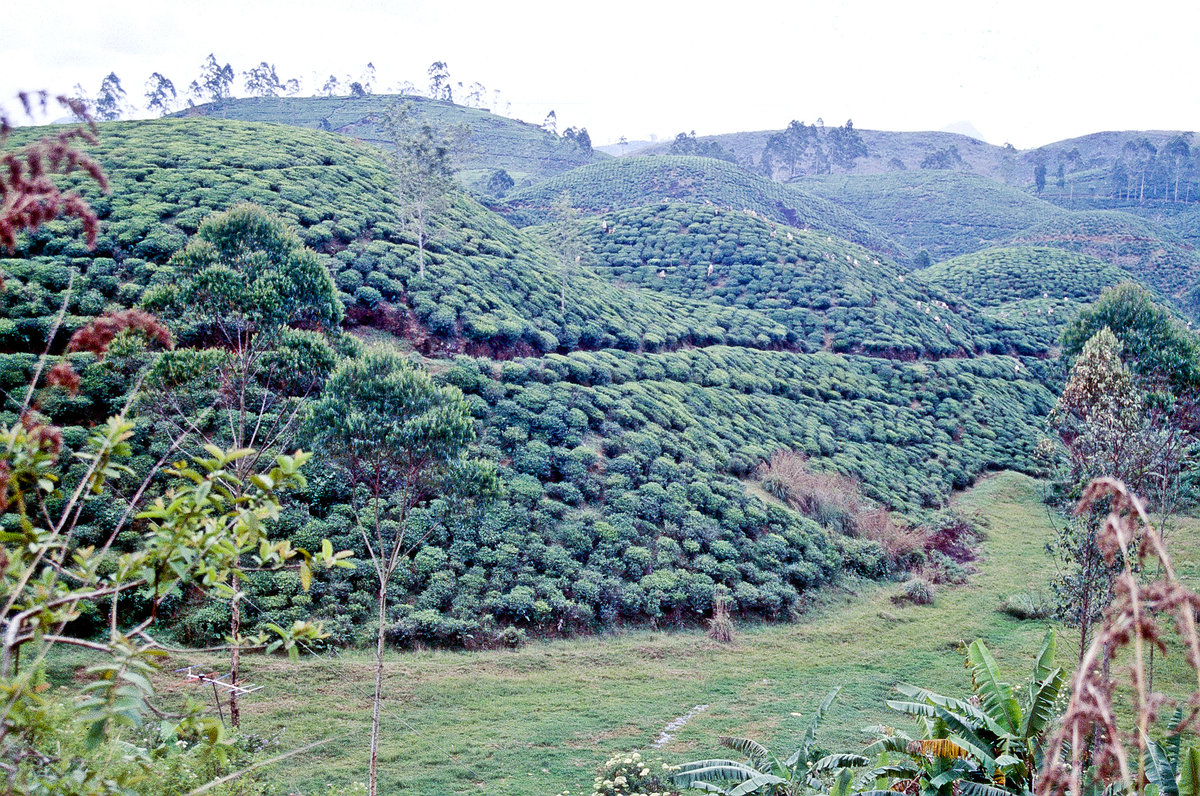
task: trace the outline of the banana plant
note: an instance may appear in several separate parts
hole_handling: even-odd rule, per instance
[[[719,744],[743,755],[743,760],[714,758],[694,761],[679,766],[673,777],[676,786],[732,796],[797,796],[801,794],[826,794],[830,796],[850,796],[852,780],[852,769],[870,764],[867,757],[849,754],[820,754],[816,744],[816,735],[820,724],[841,688],[832,689],[821,703],[806,730],[799,746],[785,759],[781,760],[760,743],[747,738],[721,736]]]
[[[892,729],[863,752],[870,756],[887,755],[887,759],[860,779],[895,784],[899,782],[924,796],[1001,796],[1006,793],[1026,793],[1032,791],[1032,778],[1040,761],[1040,742],[1054,714],[1054,704],[1067,678],[1062,669],[1053,665],[1056,648],[1056,634],[1048,629],[1036,658],[1033,672],[1020,697],[1015,689],[1002,679],[997,664],[982,640],[977,640],[966,648],[965,658],[972,675],[973,699],[959,700],[908,685],[899,685],[896,690],[905,698],[887,701],[888,707],[915,718],[921,731],[918,739]]]
[[[1155,796],[1198,796],[1200,792],[1200,749],[1194,746],[1183,749],[1181,736],[1176,730],[1163,741],[1152,740],[1147,743],[1145,759],[1142,768],[1146,780],[1151,787],[1146,792]],[[1183,720],[1182,709],[1177,709],[1170,725],[1177,728]]]

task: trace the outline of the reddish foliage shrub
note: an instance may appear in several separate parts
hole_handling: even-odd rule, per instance
[[[92,143],[96,142],[95,125],[81,102],[61,96],[55,101],[76,115],[84,124],[67,128],[17,150],[0,154],[0,249],[15,249],[19,231],[35,229],[42,224],[60,217],[74,217],[82,222],[87,246],[94,246],[99,230],[99,220],[85,200],[77,194],[60,190],[52,178],[56,175],[68,174],[78,169],[85,171],[103,190],[108,191],[107,179],[100,165],[77,148],[80,142]],[[48,104],[48,94],[41,92],[35,96],[23,93],[18,96],[27,115],[31,113],[35,100],[44,110]],[[5,143],[12,129],[12,122],[0,112],[0,145]]]
[[[152,315],[142,310],[130,309],[113,314],[98,317],[86,326],[76,331],[68,341],[67,351],[90,351],[102,359],[113,339],[122,331],[135,330],[142,332],[148,339],[159,344],[165,348],[172,348],[172,343],[169,331]]]
[[[60,387],[73,395],[77,394],[79,389],[81,380],[79,375],[74,370],[69,363],[64,361],[57,364],[48,371],[45,383],[47,387]]]

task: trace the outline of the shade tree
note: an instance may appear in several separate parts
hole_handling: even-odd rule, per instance
[[[393,177],[395,194],[400,203],[406,230],[416,241],[419,278],[424,278],[428,244],[439,235],[438,218],[445,211],[454,185],[453,166],[453,153],[456,143],[455,137],[425,118],[416,119],[410,104],[396,106],[386,123],[391,145],[388,157]]]
[[[453,102],[453,94],[448,65],[443,61],[434,61],[427,70],[429,93],[431,99],[447,102]]]
[[[278,76],[275,66],[264,61],[256,66],[242,73],[247,93],[252,96],[267,97],[275,97],[285,92],[285,85]]]
[[[377,793],[380,712],[383,693],[383,669],[389,585],[399,566],[407,564],[429,531],[413,525],[411,517],[414,508],[443,493],[475,434],[468,407],[457,388],[437,386],[429,376],[395,353],[376,351],[342,363],[330,378],[320,398],[311,405],[306,422],[313,439],[355,492],[352,504],[357,528],[377,579],[376,663],[370,748],[369,793]]]

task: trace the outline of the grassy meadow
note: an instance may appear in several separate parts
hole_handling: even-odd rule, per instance
[[[585,792],[595,767],[615,751],[649,748],[668,722],[706,704],[661,751],[667,761],[678,762],[715,753],[719,734],[746,734],[788,753],[823,695],[835,685],[845,686],[819,736],[827,747],[854,750],[869,741],[864,726],[895,719],[883,705],[893,684],[904,681],[958,694],[970,688],[957,644],[984,637],[1012,683],[1023,682],[1045,625],[1016,621],[996,609],[1007,593],[1044,586],[1054,567],[1042,549],[1053,530],[1038,481],[1005,471],[986,478],[954,501],[987,524],[979,570],[965,586],[941,589],[933,606],[894,605],[890,599],[900,585],[857,582],[824,592],[800,623],[740,627],[731,646],[712,642],[699,632],[635,632],[576,640],[532,643],[516,651],[389,653],[381,748],[381,792],[420,794],[476,793],[515,796]],[[250,655],[247,678],[266,687],[242,701],[244,730],[277,740],[281,751],[324,738],[336,739],[319,750],[275,766],[268,780],[279,793],[313,793],[366,780],[373,656],[364,650],[333,657],[305,657],[300,664]],[[1173,531],[1169,540],[1187,582],[1200,582],[1200,522],[1190,521]],[[224,659],[196,654],[173,660],[167,669],[190,663],[228,670]],[[166,694],[212,697],[165,675],[160,685]],[[1076,641],[1068,629],[1060,640],[1060,662],[1070,667]],[[1167,680],[1188,674],[1161,667]],[[58,662],[61,668],[81,662],[73,658]]]

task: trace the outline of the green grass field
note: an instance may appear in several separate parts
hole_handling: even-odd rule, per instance
[[[1042,548],[1053,531],[1039,482],[1018,473],[1002,471],[956,497],[955,504],[987,525],[978,572],[964,586],[941,590],[932,606],[893,605],[898,584],[851,583],[822,593],[804,619],[796,623],[740,627],[734,643],[722,646],[697,632],[662,633],[645,630],[577,640],[532,643],[516,651],[388,653],[381,751],[381,792],[435,795],[462,793],[528,796],[588,792],[595,767],[615,751],[647,749],[670,721],[706,704],[660,752],[670,762],[716,754],[719,734],[746,734],[786,753],[799,738],[820,698],[838,684],[845,688],[823,725],[819,740],[830,749],[854,751],[870,740],[863,727],[899,718],[883,706],[894,683],[909,682],[953,694],[966,693],[970,681],[957,649],[960,642],[984,637],[1011,683],[1023,682],[1045,626],[1041,622],[1019,622],[996,610],[1005,594],[1044,586],[1054,569]],[[373,663],[370,653],[354,651],[335,657],[309,656],[297,664],[256,655],[244,659],[245,678],[266,687],[242,701],[244,731],[277,740],[279,752],[321,739],[333,740],[316,751],[274,766],[267,778],[272,794],[317,793],[366,781]],[[1168,539],[1181,577],[1194,589],[1200,580],[1200,520],[1190,519],[1173,528]],[[1175,691],[1191,677],[1179,655],[1158,663],[1158,682]],[[168,702],[211,695],[168,674],[158,683]],[[227,659],[195,653],[171,659],[164,669],[191,664],[227,671]],[[1059,662],[1069,668],[1076,656],[1077,634],[1067,629],[1060,638]],[[51,676],[68,677],[85,659],[70,652],[53,662]]]
[[[823,594],[806,619],[794,624],[742,627],[733,645],[721,646],[697,632],[661,633],[647,631],[570,641],[533,643],[517,651],[389,653],[381,761],[381,792],[423,794],[469,793],[523,795],[578,793],[591,782],[594,767],[614,751],[649,747],[667,723],[698,705],[708,705],[661,751],[675,762],[715,752],[718,734],[746,734],[781,748],[797,739],[820,697],[837,684],[846,688],[824,725],[822,739],[828,747],[854,749],[868,740],[861,728],[889,717],[882,704],[893,684],[904,681],[957,693],[970,685],[956,647],[959,642],[984,637],[1012,682],[1022,682],[1044,628],[1040,622],[1017,622],[996,610],[1006,593],[1044,585],[1053,567],[1042,548],[1052,530],[1037,481],[1009,471],[988,478],[955,500],[962,509],[979,515],[988,525],[979,572],[964,586],[941,591],[932,607],[895,606],[889,601],[898,584],[861,584]],[[347,651],[339,659],[309,658],[296,665],[277,659],[250,656],[248,678],[267,687],[243,701],[244,729],[278,739],[283,750],[326,737],[338,739],[309,756],[277,765],[270,777],[282,793],[323,791],[326,783],[345,785],[365,780],[370,715],[371,655]],[[1195,522],[1172,534],[1176,551],[1190,550],[1200,528]],[[1181,556],[1180,571],[1194,583],[1200,570],[1195,554]],[[1070,665],[1074,643],[1069,630],[1060,641],[1061,662]],[[198,663],[224,669],[221,659],[197,655],[170,664]],[[164,689],[178,696],[195,688],[169,679]]]

